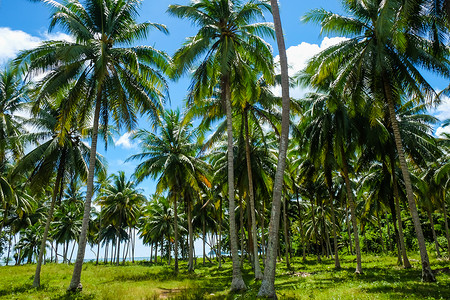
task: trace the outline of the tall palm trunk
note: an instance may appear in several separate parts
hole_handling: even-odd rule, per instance
[[[255,279],[260,281],[263,277],[260,265],[258,253],[258,247],[256,229],[255,203],[254,196],[251,161],[250,156],[249,130],[248,125],[248,113],[246,108],[244,111],[245,141],[245,145],[246,157],[247,169],[249,188],[250,215],[251,219],[251,234],[253,242],[253,251],[254,261]]]
[[[87,232],[89,223],[91,207],[91,201],[93,194],[96,155],[99,121],[99,117],[102,99],[100,88],[97,95],[93,124],[92,138],[89,162],[89,168],[87,182],[86,200],[85,201],[82,225],[78,246],[77,256],[71,281],[68,290],[71,291],[76,291],[80,284],[82,267],[84,259],[87,240]]]
[[[361,257],[361,253],[359,239],[357,224],[356,219],[356,213],[355,204],[351,188],[348,170],[348,166],[344,149],[342,142],[340,148],[342,160],[344,174],[344,178],[347,192],[347,196],[349,203],[353,230],[355,242],[355,248],[357,263],[356,269],[355,273],[359,274],[362,273]]]
[[[444,216],[444,220],[445,228],[446,237],[448,245],[446,246],[448,246],[447,250],[449,258],[450,258],[450,240],[449,229],[447,217],[447,212],[445,204],[445,194],[446,192],[444,190],[443,195],[443,199],[442,208]]]
[[[381,223],[379,214],[379,210],[377,208],[376,212],[376,216],[378,228],[379,233],[380,237],[380,241],[383,253],[384,252],[386,252],[386,250],[383,237]]]
[[[280,59],[282,98],[282,116],[281,133],[278,159],[277,166],[273,188],[273,197],[271,214],[269,228],[269,237],[266,262],[265,267],[263,280],[259,291],[258,296],[269,297],[276,297],[274,284],[275,278],[276,258],[278,243],[278,236],[282,191],[287,150],[289,139],[289,109],[290,104],[288,67],[286,51],[279,10],[278,4],[278,0],[270,0],[271,5],[277,43]]]
[[[286,265],[289,270],[291,268],[290,264],[289,255],[289,249],[288,230],[288,226],[286,204],[287,199],[286,195],[285,195],[283,203],[283,227],[285,243],[285,247]]]
[[[41,242],[35,274],[33,283],[32,287],[40,287],[40,276],[41,268],[43,261],[43,255],[45,251],[49,230],[50,224],[53,217],[54,208],[59,190],[62,186],[64,168],[65,158],[63,154],[58,168],[57,176],[55,181],[55,185],[53,190],[51,202],[50,207],[47,218],[42,240]]]
[[[404,243],[403,227],[400,208],[399,197],[397,178],[395,171],[395,165],[394,154],[392,150],[390,154],[392,178],[393,182],[393,187],[395,206],[395,214],[398,224],[398,243],[403,259],[403,264],[404,268],[410,268],[412,267],[407,256],[406,247]]]
[[[188,195],[187,200],[188,220],[188,224],[189,244],[189,257],[188,270],[189,272],[193,272],[194,270],[193,251],[193,246],[194,248],[193,242],[194,244],[193,235],[192,216],[191,205],[190,201],[190,197]]]
[[[203,257],[203,265],[205,265],[206,261],[206,251],[205,247],[206,243],[206,229],[205,218],[204,213],[206,212],[203,212],[202,217],[202,235],[203,239],[202,243]]]
[[[351,255],[353,255],[352,240],[351,232],[351,228],[349,218],[349,208],[347,204],[346,203],[345,208],[346,215],[345,217],[347,228],[349,239],[349,251]]]
[[[301,239],[302,245],[302,259],[305,263],[306,259],[306,255],[305,238],[303,224],[303,222],[301,214],[301,208],[299,198],[298,188],[296,186],[296,196],[298,207],[298,213],[300,228]]]
[[[330,200],[331,211],[332,221],[333,235],[335,263],[335,269],[341,269],[340,264],[338,252],[338,248],[337,239],[335,214],[334,207],[334,195],[332,185],[332,176],[331,171],[332,170],[328,169],[325,176],[327,186]]]
[[[426,282],[435,282],[435,277],[431,270],[430,264],[422,229],[413,193],[411,181],[409,172],[404,154],[400,132],[395,110],[391,88],[387,80],[389,76],[384,76],[383,85],[384,83],[384,90],[389,110],[390,120],[394,134],[394,137],[399,159],[401,169],[405,185],[409,208],[413,221],[418,241],[418,242],[422,265],[422,280]]]
[[[312,221],[313,229],[315,237],[316,246],[317,256],[317,260],[320,264],[321,261],[321,258],[319,250],[318,251],[319,245],[319,235],[316,220],[315,211],[313,195],[310,198],[311,205]]]
[[[219,269],[221,269],[222,263],[222,253],[221,249],[222,245],[221,246],[222,232],[222,197],[220,197],[219,200],[219,227],[218,234],[217,251],[216,256],[218,256],[219,260]]]
[[[174,271],[177,272],[178,272],[179,269],[178,264],[178,224],[177,205],[177,195],[175,195],[174,200]]]
[[[244,247],[244,241],[245,237],[244,226],[244,220],[243,203],[242,198],[243,197],[239,196],[239,214],[240,240],[240,251],[241,249],[240,263],[241,267],[242,267],[244,259],[244,252],[245,254]]]
[[[231,90],[229,78],[225,77],[222,81],[222,90],[224,94],[224,98],[226,110],[227,132],[227,139],[228,145],[227,150],[228,188],[229,210],[230,234],[230,244],[233,267],[233,271],[231,287],[231,291],[245,290],[246,286],[243,280],[240,268],[240,265],[238,253],[238,246],[235,215],[235,201],[234,178],[234,165],[233,142],[232,112],[231,101]]]
[[[116,254],[116,263],[117,267],[119,265],[120,255],[120,235],[119,228],[116,228],[117,239]]]

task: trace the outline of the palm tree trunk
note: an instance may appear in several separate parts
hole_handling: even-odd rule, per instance
[[[189,255],[188,272],[193,272],[194,270],[193,252],[194,242],[193,235],[192,216],[191,203],[189,195],[187,198],[188,222],[188,226],[189,242]]]
[[[153,242],[151,242],[150,245],[150,251],[149,262],[152,263],[153,261]]]
[[[244,228],[243,207],[243,203],[242,198],[243,197],[239,196],[239,217],[240,237],[240,251],[241,249],[240,263],[241,267],[242,267],[244,259],[244,241],[245,237]]]
[[[157,262],[157,255],[158,241],[155,241],[155,261],[154,259],[156,265]]]
[[[298,208],[298,214],[300,229],[301,238],[302,248],[302,259],[305,263],[306,259],[306,253],[305,240],[305,236],[304,232],[303,223],[301,212],[301,208],[299,198],[298,187],[296,187],[296,196]]]
[[[330,169],[329,168],[326,172],[325,177],[329,195],[330,201],[331,212],[332,220],[333,236],[335,259],[335,269],[341,269],[340,264],[338,252],[337,234],[336,225],[334,206],[334,195],[332,185],[332,174]]]
[[[403,264],[404,268],[410,268],[412,267],[407,256],[406,247],[404,243],[403,225],[402,222],[400,207],[399,199],[398,186],[395,173],[395,164],[393,158],[393,152],[391,156],[393,187],[395,206],[395,213],[398,225],[398,243],[403,259]]]
[[[445,194],[446,192],[444,190],[443,195],[443,199],[442,208],[444,216],[444,220],[446,236],[447,241],[448,245],[448,246],[447,250],[448,254],[450,260],[450,240],[449,229],[447,217],[447,212],[445,204]]]
[[[58,244],[56,241],[55,252],[55,263],[58,264]]]
[[[73,245],[70,257],[68,263],[69,265],[71,262],[72,258],[76,243],[74,240]]]
[[[385,212],[386,225],[387,231],[387,242],[386,240],[387,249],[388,251],[392,251],[391,235],[388,214],[389,213]]]
[[[221,241],[222,235],[221,237],[222,229],[222,197],[220,197],[219,200],[219,226],[218,241],[217,245],[218,245],[216,256],[220,257],[219,258],[219,267],[217,268],[221,269],[222,264],[222,260]]]
[[[349,218],[349,209],[348,205],[345,205],[346,218],[345,216],[347,228],[349,239],[349,250],[351,255],[353,255],[352,243],[351,228]]]
[[[288,237],[287,218],[286,203],[287,199],[286,195],[285,195],[283,203],[283,226],[285,242],[285,250],[286,262],[286,266],[289,270],[291,268],[290,264],[289,255],[289,246]]]
[[[426,208],[427,213],[430,223],[430,225],[431,229],[433,238],[435,245],[437,256],[439,259],[441,256],[439,248],[439,245],[437,240],[436,231],[435,233],[434,223],[431,211],[429,208]]]
[[[383,81],[384,85],[384,90],[389,109],[390,120],[394,134],[395,142],[399,159],[401,169],[405,185],[409,208],[413,221],[415,230],[417,236],[422,265],[422,280],[426,282],[435,282],[435,277],[431,270],[430,264],[422,229],[419,216],[414,198],[410,176],[403,150],[402,142],[394,105],[391,88],[387,80],[388,76],[385,76]]]
[[[312,219],[312,223],[315,236],[316,246],[317,256],[317,260],[320,264],[321,260],[320,253],[318,249],[319,237],[316,221],[315,213],[314,200],[312,196],[310,198],[311,205]]]
[[[386,250],[383,237],[381,224],[380,219],[379,212],[377,208],[376,212],[376,216],[378,228],[379,233],[380,237],[380,241],[383,253],[384,252],[386,252]]]
[[[234,177],[234,165],[233,142],[232,110],[231,103],[231,90],[229,78],[225,77],[222,80],[222,91],[223,91],[226,110],[227,132],[227,141],[228,145],[227,149],[228,189],[229,211],[230,233],[230,244],[233,267],[233,271],[231,287],[231,291],[245,290],[246,286],[243,280],[240,268],[240,265],[238,253],[238,246],[235,213],[235,200]]]
[[[254,261],[255,279],[260,281],[263,277],[260,265],[258,252],[258,248],[256,228],[255,203],[253,185],[253,180],[252,169],[251,165],[249,136],[248,119],[248,113],[246,109],[244,111],[245,141],[245,145],[246,157],[247,169],[249,188],[250,215],[251,219],[251,234],[253,242],[253,251]]]
[[[203,248],[203,265],[205,265],[206,261],[206,246],[205,248],[206,242],[206,227],[204,214],[202,214],[202,231],[203,243],[202,244]]]
[[[91,201],[93,193],[95,169],[96,153],[99,121],[99,117],[102,99],[101,89],[99,88],[97,95],[96,103],[93,122],[92,140],[91,145],[89,163],[89,169],[87,183],[86,199],[85,201],[82,225],[78,246],[77,256],[70,284],[68,288],[69,291],[76,291],[80,284],[82,267],[84,259],[87,240],[87,233],[90,217],[91,205]]]
[[[273,188],[273,192],[272,207],[269,228],[269,237],[266,262],[265,267],[263,280],[259,291],[258,296],[263,297],[276,297],[274,283],[275,279],[276,259],[276,252],[278,244],[278,237],[279,225],[282,191],[286,161],[287,150],[289,139],[289,110],[290,106],[289,85],[288,65],[285,45],[278,4],[278,0],[270,0],[271,5],[277,43],[280,59],[282,98],[282,117],[281,132],[278,161]]]
[[[355,248],[357,263],[357,265],[355,273],[360,274],[362,273],[361,256],[361,252],[360,248],[358,231],[356,219],[356,213],[355,204],[351,188],[348,170],[348,166],[344,149],[341,142],[340,146],[344,175],[345,185],[346,183],[347,196],[349,203],[353,230],[355,242]]]
[[[65,156],[63,155],[60,163],[58,169],[57,177],[55,183],[54,189],[52,194],[52,198],[50,206],[43,235],[43,238],[41,242],[39,254],[36,269],[33,283],[32,287],[40,287],[40,276],[41,268],[43,260],[43,255],[45,251],[50,225],[53,215],[55,205],[59,189],[61,186],[63,176],[64,166],[63,167],[64,162],[63,160]]]
[[[260,217],[261,235],[261,241],[262,259],[264,265],[265,263],[266,252],[265,233],[265,220],[264,216],[265,206],[264,201],[263,199],[262,209],[261,207],[262,211],[260,213]]]
[[[116,257],[116,263],[117,267],[119,265],[120,255],[120,233],[118,228],[116,229],[117,233],[117,243],[116,248],[117,246]]]
[[[174,271],[177,272],[178,272],[179,269],[178,264],[178,223],[177,204],[177,194],[175,194],[174,201]]]

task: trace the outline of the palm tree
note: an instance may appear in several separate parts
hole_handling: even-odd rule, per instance
[[[275,28],[278,50],[280,58],[282,98],[282,118],[280,142],[277,169],[275,176],[273,192],[273,198],[269,229],[269,237],[267,255],[263,280],[257,296],[276,297],[274,284],[276,263],[279,224],[284,173],[286,161],[289,137],[290,105],[288,68],[287,57],[279,9],[277,0],[270,0]]]
[[[61,90],[70,89],[68,96],[59,104],[61,112],[59,129],[63,128],[72,122],[74,111],[79,110],[77,117],[82,121],[94,111],[91,148],[83,222],[75,266],[69,290],[74,291],[79,286],[87,239],[86,240],[93,190],[94,171],[100,115],[101,111],[103,126],[107,125],[110,112],[117,125],[124,125],[130,131],[137,123],[136,112],[145,113],[155,119],[162,107],[161,103],[166,89],[166,83],[162,74],[168,67],[168,58],[166,54],[149,46],[129,47],[138,39],[146,36],[152,27],[164,32],[168,32],[163,25],[148,22],[137,24],[139,0],[117,1],[85,0],[82,4],[78,0],[59,2],[48,0],[47,4],[52,7],[53,13],[51,19],[50,30],[59,25],[73,36],[75,42],[59,41],[51,41],[45,42],[35,49],[22,52],[15,61],[19,67],[28,65],[28,72],[50,71],[38,84],[37,107],[45,98],[50,98]]]
[[[352,37],[351,38],[327,49],[312,59],[309,68],[315,69],[316,75],[314,80],[319,81],[329,77],[329,73],[337,73],[336,80],[332,81],[334,86],[342,88],[354,98],[359,96],[363,92],[369,92],[375,99],[388,104],[389,118],[393,130],[396,146],[406,190],[409,207],[418,240],[422,264],[422,280],[427,281],[434,281],[435,279],[430,267],[429,260],[412,188],[410,176],[407,165],[397,118],[395,106],[400,102],[402,93],[424,102],[435,93],[430,85],[420,73],[416,66],[425,66],[439,74],[449,77],[448,60],[443,56],[435,57],[426,50],[432,49],[432,42],[427,40],[416,34],[403,19],[405,15],[402,10],[402,1],[385,1],[373,0],[362,3],[355,0],[344,2],[345,8],[353,15],[350,17],[337,15],[322,9],[310,12],[304,19],[310,21],[320,23],[322,27],[322,32],[334,32]]]
[[[112,182],[103,187],[100,198],[99,203],[102,208],[103,218],[104,222],[112,224],[116,230],[117,245],[116,264],[119,265],[120,249],[120,236],[121,229],[126,227],[133,228],[137,223],[140,213],[141,205],[145,202],[145,198],[136,187],[136,183],[132,181],[127,181],[124,171],[119,171],[117,175],[113,173],[109,178]]]
[[[160,193],[165,190],[169,190],[169,196],[174,205],[175,252],[175,271],[178,271],[178,219],[177,214],[178,212],[177,203],[181,197],[185,202],[188,209],[188,217],[190,248],[191,250],[193,246],[193,234],[191,220],[190,208],[192,197],[192,189],[198,193],[206,188],[210,187],[208,165],[201,158],[196,156],[199,148],[195,141],[196,134],[189,116],[183,117],[179,110],[175,111],[168,110],[164,112],[159,128],[160,130],[159,135],[143,130],[138,131],[135,135],[135,138],[140,139],[143,152],[132,156],[128,159],[143,161],[136,167],[135,174],[136,178],[140,181],[149,176],[157,180],[157,192]],[[189,267],[191,271],[193,267],[193,254],[190,250],[189,259],[190,262]]]
[[[33,169],[30,178],[31,188],[36,191],[50,182],[50,178],[56,173],[56,177],[54,185],[50,204],[37,263],[36,271],[33,283],[34,287],[40,287],[40,272],[43,260],[43,256],[46,246],[51,221],[53,217],[53,213],[58,195],[61,200],[66,178],[72,177],[72,180],[78,176],[84,180],[86,179],[88,171],[87,161],[89,156],[90,150],[81,140],[82,137],[79,125],[73,124],[61,138],[57,131],[57,126],[59,111],[49,106],[47,106],[28,122],[32,126],[41,132],[29,134],[36,140],[44,140],[45,142],[39,145],[22,158],[18,163],[13,173],[22,173],[28,169]],[[102,167],[101,159],[97,156],[96,166],[98,172]]]
[[[183,18],[188,18],[200,28],[196,36],[190,37],[186,43],[174,54],[175,72],[176,77],[190,69],[195,61],[203,59],[202,63],[196,69],[193,75],[191,97],[195,100],[210,96],[217,84],[220,88],[221,99],[225,107],[227,123],[228,149],[228,189],[230,224],[230,239],[233,264],[233,275],[231,290],[241,290],[247,288],[242,278],[238,256],[236,227],[234,215],[235,204],[233,152],[232,113],[232,82],[242,82],[252,65],[258,66],[258,71],[263,73],[270,81],[272,66],[270,48],[257,34],[272,36],[273,32],[271,26],[265,23],[249,23],[258,18],[262,18],[263,9],[269,10],[268,5],[257,0],[242,4],[238,1],[232,0],[202,0],[191,2],[189,6],[179,5],[171,5],[168,10],[170,14]]]
[[[24,120],[16,114],[23,106],[23,102],[26,97],[27,86],[23,84],[20,77],[16,71],[12,68],[7,68],[0,72],[0,172],[4,171],[6,161],[12,157],[7,157],[10,155],[17,159],[22,154],[23,148],[20,137],[25,131],[21,123]]]

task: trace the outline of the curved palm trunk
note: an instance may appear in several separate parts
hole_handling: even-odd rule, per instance
[[[258,251],[258,247],[256,229],[255,203],[254,196],[251,161],[250,156],[249,131],[248,124],[248,117],[247,110],[244,110],[244,115],[245,137],[245,145],[246,157],[247,169],[249,188],[250,215],[251,219],[251,232],[253,243],[254,268],[255,272],[255,280],[262,280],[263,276],[260,265]]]
[[[388,82],[384,80],[384,90],[388,104],[390,119],[393,131],[401,169],[405,184],[409,208],[413,221],[415,230],[417,236],[422,265],[422,280],[426,282],[435,282],[435,277],[431,270],[430,264],[422,229],[413,193],[411,181],[409,172],[404,154],[400,132],[392,96],[392,92]]]
[[[403,264],[404,268],[410,268],[412,267],[407,256],[406,248],[404,243],[403,226],[402,222],[401,215],[399,200],[398,186],[395,171],[395,164],[392,151],[391,152],[391,163],[392,173],[393,187],[395,206],[395,214],[398,224],[398,242],[403,259]]]
[[[287,57],[278,4],[277,0],[270,0],[271,4],[277,43],[280,58],[282,97],[282,117],[281,132],[278,161],[273,188],[273,198],[269,229],[269,236],[266,261],[263,280],[259,291],[258,296],[263,297],[276,297],[274,284],[275,278],[276,258],[278,241],[278,237],[280,213],[284,169],[285,171],[287,149],[289,140],[289,112],[290,106],[289,83]]]
[[[232,121],[231,93],[229,79],[224,77],[222,85],[226,110],[227,132],[228,151],[227,155],[228,181],[229,216],[230,228],[230,244],[233,267],[233,271],[231,287],[231,291],[245,290],[246,286],[243,280],[240,268],[240,263],[238,253],[238,246],[235,215],[235,201],[234,178],[234,165]]]
[[[47,218],[42,240],[41,242],[39,254],[36,269],[33,283],[32,287],[40,287],[40,276],[41,268],[43,261],[43,255],[45,251],[49,230],[50,224],[52,219],[57,196],[62,184],[64,167],[63,168],[64,159],[63,155],[62,161],[59,166],[57,176],[55,182],[54,190],[53,190],[51,203]]]
[[[216,255],[219,259],[219,267],[217,268],[221,269],[222,265],[222,254],[221,247],[222,247],[221,243],[222,235],[222,198],[219,198],[219,210],[220,208],[219,215],[219,225],[218,232],[219,230],[218,236],[217,251]]]
[[[348,166],[344,149],[341,143],[340,148],[342,159],[344,175],[345,185],[346,183],[347,196],[349,203],[353,230],[355,242],[355,248],[357,263],[355,273],[360,274],[362,273],[361,257],[361,253],[359,239],[358,231],[357,227],[356,216],[355,201],[354,203],[353,193],[351,189],[349,175],[348,170]]]
[[[79,241],[79,248],[78,246],[77,256],[71,281],[67,291],[75,291],[79,288],[80,284],[82,267],[84,259],[87,240],[87,232],[89,223],[91,206],[91,201],[93,194],[96,152],[97,146],[98,129],[99,123],[99,118],[101,103],[101,93],[99,92],[97,96],[94,116],[94,120],[92,136],[92,140],[90,152],[89,165],[89,170],[87,182],[86,200],[85,201],[82,225]]]
[[[179,269],[178,264],[178,224],[177,205],[177,198],[175,195],[174,200],[174,271],[177,272],[178,272]]]

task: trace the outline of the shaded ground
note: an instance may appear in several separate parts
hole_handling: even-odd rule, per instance
[[[255,299],[261,282],[255,282],[249,264],[244,264],[243,276],[248,288],[247,292],[232,294],[228,292],[231,281],[231,262],[227,262],[221,270],[214,264],[201,265],[200,260],[194,273],[188,273],[186,264],[180,263],[180,274],[173,274],[172,267],[165,264],[155,265],[143,262],[121,266],[99,265],[88,263],[84,265],[82,275],[83,293],[72,295],[65,292],[72,274],[73,266],[49,264],[43,266],[41,281],[43,285],[38,290],[31,287],[36,265],[0,267],[0,299],[7,299]],[[355,265],[353,256],[343,256],[341,261],[342,269],[338,271],[334,270],[334,260],[326,259],[319,265],[313,257],[308,257],[307,262],[302,262],[300,258],[293,258],[293,270],[287,270],[283,262],[278,263],[276,285],[277,293],[280,299],[444,299],[450,299],[450,261],[432,259],[432,268],[437,270],[437,283],[424,283],[420,281],[421,271],[419,261],[413,261],[413,269],[406,270],[397,266],[395,258],[384,256],[363,255],[363,275],[354,274]]]

